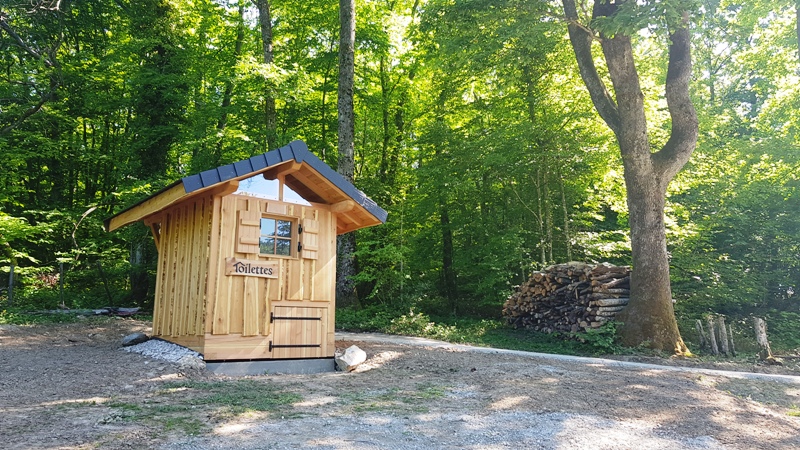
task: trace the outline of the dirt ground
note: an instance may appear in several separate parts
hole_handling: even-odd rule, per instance
[[[64,325],[0,326],[0,446],[9,449],[111,449],[134,448],[184,449],[271,448],[378,449],[453,448],[496,449],[507,448],[556,449],[800,449],[800,379],[785,381],[746,380],[727,376],[617,367],[599,364],[373,342],[337,341],[337,348],[356,344],[367,352],[369,359],[356,372],[307,375],[269,375],[241,378],[218,376],[120,350],[120,338],[135,331],[149,332],[149,324],[137,320],[111,318]],[[787,368],[767,370],[800,375]]]

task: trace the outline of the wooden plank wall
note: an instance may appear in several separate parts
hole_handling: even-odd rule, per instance
[[[203,196],[183,203],[163,212],[160,217],[159,228],[158,250],[159,256],[156,285],[153,325],[153,334],[161,337],[182,336],[201,336],[205,333],[204,312],[206,285],[213,206],[213,196]]]
[[[272,337],[274,330],[269,318],[276,308],[284,306],[305,306],[322,308],[324,315],[324,356],[332,356],[334,347],[334,321],[336,229],[335,218],[327,205],[306,206],[239,195],[229,195],[221,199],[218,214],[218,230],[211,239],[218,242],[218,246],[212,247],[209,286],[210,295],[207,302],[206,327],[206,341],[225,341],[225,351],[237,357],[265,358],[276,357],[263,348],[247,350],[243,347],[254,345],[263,346],[264,341],[255,337]],[[253,239],[258,236],[255,224],[263,216],[292,218],[306,230],[297,237],[306,249],[298,253],[294,248],[292,257],[261,256]],[[225,275],[224,261],[228,256],[248,260],[273,261],[278,262],[278,277],[274,279]],[[280,357],[307,357],[308,351],[288,352],[283,350]],[[241,336],[242,348],[235,349],[235,336]],[[217,358],[222,359],[219,353],[215,353]]]

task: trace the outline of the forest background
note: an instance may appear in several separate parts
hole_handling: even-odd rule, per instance
[[[0,300],[3,315],[17,308],[36,309],[129,306],[152,307],[156,253],[148,229],[138,224],[110,234],[103,231],[102,220],[179,178],[261,153],[300,138],[330,166],[337,167],[338,3],[329,1],[171,0],[1,0],[0,5],[0,269],[3,288],[12,263],[15,267],[14,305],[9,305],[6,290]],[[528,0],[365,0],[356,2],[355,118],[355,184],[390,213],[386,225],[357,232],[357,284],[359,317],[406,318],[414,311],[445,320],[457,317],[498,319],[504,299],[536,269],[564,261],[630,263],[623,168],[614,136],[597,115],[579,76],[559,2]],[[666,216],[675,309],[681,331],[691,347],[694,320],[719,313],[746,330],[751,316],[767,317],[771,335],[785,349],[800,347],[800,217],[800,115],[800,66],[795,2],[696,0],[692,28],[694,71],[692,95],[700,120],[700,139],[690,162],[669,187]],[[667,38],[645,29],[634,38],[650,124],[670,124],[660,88],[666,75]],[[266,62],[258,9],[271,11],[272,59]],[[668,138],[669,128],[651,129],[650,141],[657,147]]]

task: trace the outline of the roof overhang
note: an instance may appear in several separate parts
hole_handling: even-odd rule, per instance
[[[236,191],[239,181],[260,174],[270,179],[282,176],[286,185],[310,202],[331,205],[331,210],[338,215],[337,232],[340,234],[371,226],[385,223],[388,213],[310,151],[303,141],[294,141],[284,147],[240,161],[186,177],[166,187],[157,193],[105,220],[105,229],[111,231],[158,213],[174,205],[203,194],[226,195]]]

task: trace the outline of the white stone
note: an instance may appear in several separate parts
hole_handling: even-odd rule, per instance
[[[348,372],[353,370],[360,364],[366,361],[367,357],[366,353],[361,349],[354,345],[353,345],[346,349],[344,353],[336,356],[335,360],[338,368],[340,370]]]

